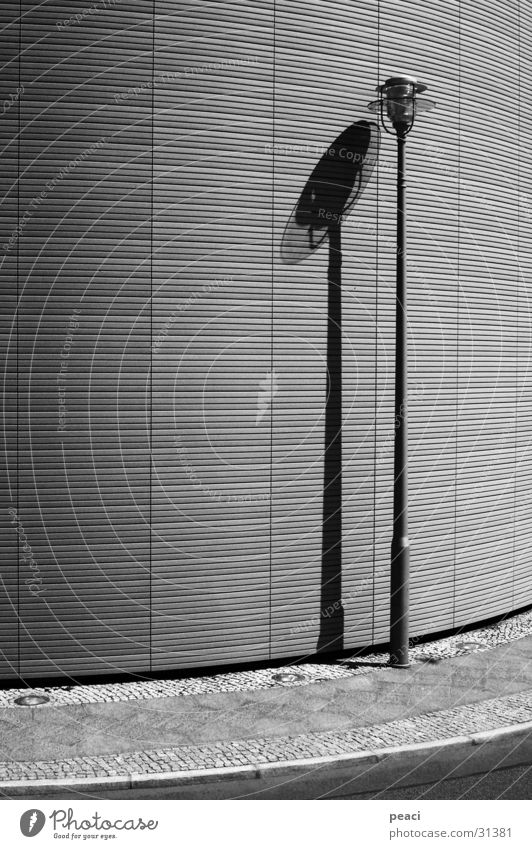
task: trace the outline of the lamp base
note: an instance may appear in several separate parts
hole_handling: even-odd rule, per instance
[[[410,668],[412,664],[410,662],[404,663],[395,662],[391,660],[390,660],[388,664],[389,666],[393,668],[406,669]]]

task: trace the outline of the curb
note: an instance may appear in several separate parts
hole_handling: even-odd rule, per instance
[[[421,761],[437,751],[459,753],[461,748],[469,749],[532,733],[532,720],[523,723],[515,724],[477,733],[438,739],[428,742],[392,746],[344,754],[270,763],[266,762],[238,767],[223,767],[201,770],[185,770],[152,774],[144,773],[140,774],[132,773],[121,776],[108,776],[92,779],[40,779],[33,781],[16,782],[0,781],[0,794],[6,796],[38,796],[42,793],[57,790],[94,792],[108,790],[118,791],[123,790],[163,788],[186,788],[225,781],[244,781],[259,782],[264,779],[275,778],[286,780],[318,769],[345,769],[361,767],[412,755]]]

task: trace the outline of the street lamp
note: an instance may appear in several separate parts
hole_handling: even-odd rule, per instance
[[[407,354],[407,286],[406,251],[405,162],[405,150],[406,138],[413,126],[416,115],[434,107],[434,102],[417,96],[428,88],[411,77],[390,77],[384,84],[377,87],[379,99],[368,104],[369,111],[379,114],[384,131],[397,137],[397,222],[395,396],[394,468],[393,525],[391,552],[390,621],[390,665],[406,669],[409,665],[409,551],[408,528],[408,441],[407,400],[408,363]],[[387,121],[392,125],[393,131],[388,128]]]

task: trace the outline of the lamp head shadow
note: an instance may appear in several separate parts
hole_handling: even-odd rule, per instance
[[[339,135],[327,149],[312,172],[287,223],[281,245],[281,258],[284,264],[296,264],[308,257],[325,241],[331,228],[338,228],[357,202],[370,178],[377,159],[380,140],[380,129],[375,122],[361,120],[352,124]]]

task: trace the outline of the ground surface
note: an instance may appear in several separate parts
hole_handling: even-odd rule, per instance
[[[0,701],[0,792],[7,796],[28,793],[58,795],[59,785],[88,794],[153,792],[187,794],[193,785],[199,794],[217,796],[220,781],[231,782],[236,795],[246,795],[246,781],[269,793],[340,793],[345,777],[338,774],[338,789],[328,785],[326,778],[338,772],[339,765],[347,771],[347,794],[373,793],[395,783],[393,793],[406,793],[460,793],[466,779],[437,771],[425,776],[415,767],[415,787],[406,773],[399,779],[392,773],[400,758],[436,763],[434,752],[449,748],[471,747],[480,734],[486,756],[477,770],[498,769],[491,779],[482,779],[484,793],[493,792],[517,769],[525,770],[504,792],[528,793],[526,767],[532,760],[527,744],[532,721],[532,615],[529,611],[502,624],[415,647],[410,670],[388,668],[384,654],[323,664],[313,663],[174,680],[37,689],[51,699],[49,704],[35,708],[16,707],[15,700],[21,690],[2,691]],[[487,762],[488,749],[500,733],[518,735],[521,761],[502,764]],[[373,787],[366,782],[370,760],[378,761],[379,782]],[[290,776],[288,790],[271,777],[273,767]],[[161,788],[172,781],[179,789]],[[474,781],[467,793],[477,792]]]

